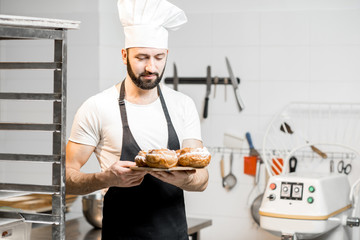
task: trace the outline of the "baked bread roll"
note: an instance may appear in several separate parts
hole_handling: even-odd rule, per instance
[[[175,151],[167,149],[153,149],[155,150],[150,150],[146,155],[145,163],[150,167],[157,168],[170,168],[176,166],[178,161],[177,155]]]
[[[142,167],[146,167],[147,165],[145,161],[146,160],[146,156],[147,152],[142,150],[141,150],[135,158],[135,162],[137,166]]]
[[[178,164],[182,166],[188,167],[201,168],[205,167],[209,164],[211,159],[211,155],[205,147],[201,148],[184,148],[180,150],[178,157]]]

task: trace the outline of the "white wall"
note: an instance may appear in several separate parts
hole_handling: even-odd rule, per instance
[[[241,78],[240,91],[246,107],[242,113],[238,112],[231,86],[227,86],[227,102],[224,98],[225,87],[221,85],[216,87],[216,97],[210,99],[209,118],[201,120],[203,139],[206,146],[223,146],[223,133],[229,133],[243,138],[246,131],[251,131],[256,149],[261,147],[264,132],[272,116],[289,103],[294,101],[349,102],[360,102],[358,91],[360,87],[360,2],[353,0],[322,0],[312,1],[296,0],[292,1],[284,0],[269,1],[265,0],[229,0],[223,1],[207,0],[187,1],[175,0],[171,2],[184,9],[190,21],[176,32],[170,34],[170,51],[165,77],[173,75],[172,63],[176,62],[180,77],[187,76],[206,77],[206,66],[211,64],[213,76],[228,77],[224,56],[229,58],[236,76]],[[68,121],[68,132],[71,126],[72,117],[82,101],[91,95],[114,84],[124,78],[125,69],[121,61],[120,51],[123,45],[123,37],[117,15],[116,0],[106,1],[33,1],[20,1],[0,0],[0,13],[33,16],[81,20],[81,30],[69,32]],[[254,184],[254,179],[243,173],[243,155],[235,152],[234,173],[239,181],[231,192],[226,192],[221,185],[219,162],[221,154],[214,152],[213,159],[209,167],[210,180],[208,189],[202,193],[186,193],[187,211],[188,215],[213,219],[213,226],[202,231],[202,239],[210,240],[221,239],[277,239],[256,226],[250,216],[249,206],[260,190],[256,190],[249,196]],[[189,95],[194,99],[200,115],[202,115],[205,92],[205,85],[180,85],[179,90]],[[95,158],[92,162],[85,171],[94,171],[98,169]],[[354,169],[352,174],[358,174],[358,169]],[[228,165],[228,154],[224,156]],[[249,147],[245,142],[242,147]]]
[[[253,135],[255,147],[260,148],[265,130],[272,116],[289,103],[294,101],[349,102],[359,102],[360,72],[360,3],[355,1],[207,1],[190,2],[185,1],[174,1],[188,13],[189,23],[183,28],[170,36],[170,56],[166,75],[172,76],[171,63],[175,61],[180,76],[205,76],[207,64],[212,66],[212,74],[223,77],[227,75],[225,56],[229,58],[236,76],[242,79],[240,89],[246,108],[243,112],[238,113],[231,87],[228,86],[228,101],[224,101],[224,86],[217,86],[216,97],[210,100],[209,117],[201,122],[205,144],[209,146],[221,146],[223,142],[223,133],[231,133],[244,138],[245,132],[250,131]],[[258,192],[250,194],[253,186],[253,178],[243,174],[243,163],[241,154],[235,155],[234,172],[238,179],[238,185],[230,192],[226,192],[221,186],[219,164],[220,154],[216,154],[209,168],[211,176],[208,189],[203,193],[187,193],[188,213],[196,216],[213,218],[213,226],[203,231],[203,239],[277,239],[258,229],[250,217],[248,200],[252,201]],[[200,115],[202,112],[205,86],[180,86],[180,91],[187,93],[195,99]],[[358,169],[353,174],[358,174]]]

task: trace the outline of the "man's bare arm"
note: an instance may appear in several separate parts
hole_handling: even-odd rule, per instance
[[[69,141],[66,150],[66,192],[69,194],[78,194],[82,195],[113,186],[125,187],[129,187],[138,185],[142,182],[143,178],[146,173],[138,171],[133,171],[128,167],[136,165],[134,162],[126,161],[119,161],[115,163],[104,172],[90,173],[84,173],[80,171],[81,167],[86,163],[93,152],[95,147],[76,143]]]

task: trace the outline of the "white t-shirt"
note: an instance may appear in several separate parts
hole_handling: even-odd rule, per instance
[[[95,146],[95,154],[100,164],[102,170],[104,170],[120,159],[122,144],[123,131],[118,101],[119,93],[114,86],[86,100],[76,113],[73,124],[69,140],[76,143]],[[168,139],[168,132],[166,119],[161,104],[160,97],[157,100],[147,105],[138,105],[125,101],[129,127],[137,143],[141,149],[146,151],[151,149],[166,148]],[[181,93],[162,85],[161,89],[166,103],[171,120],[180,141],[180,148],[184,139],[196,139],[201,141],[201,132],[199,116],[194,103],[191,98]]]

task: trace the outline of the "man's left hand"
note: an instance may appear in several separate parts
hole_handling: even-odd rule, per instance
[[[149,172],[151,175],[163,181],[176,186],[183,189],[186,188],[187,185],[191,183],[193,179],[196,172],[196,170],[187,170],[183,171],[168,171],[170,172],[165,171],[161,171]]]

